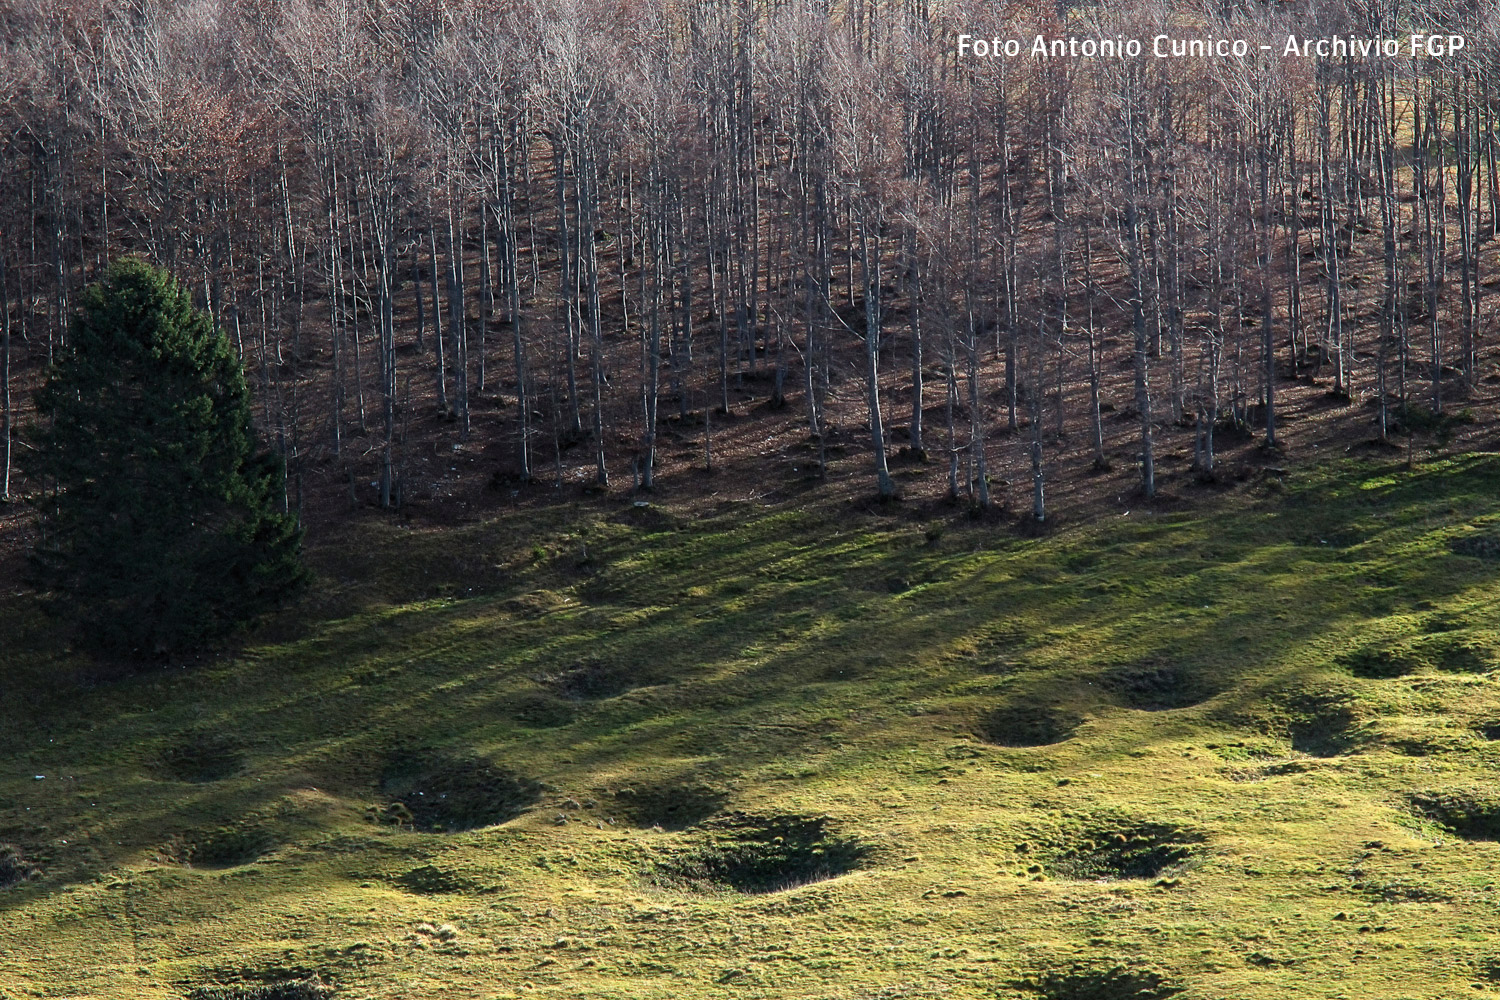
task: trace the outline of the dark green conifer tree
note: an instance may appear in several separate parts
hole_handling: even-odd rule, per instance
[[[247,383],[231,344],[173,277],[141,260],[120,260],[83,294],[66,349],[57,360],[38,395],[39,422],[32,428],[24,463],[31,480],[45,489],[37,504],[41,527],[32,562],[50,607],[75,624],[81,641],[102,651],[148,658],[195,647],[226,634],[294,593],[306,575],[299,561],[301,532],[295,518],[282,511],[284,469],[279,458],[256,448]]]

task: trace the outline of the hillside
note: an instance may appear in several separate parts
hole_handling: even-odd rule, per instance
[[[639,501],[617,495],[524,505],[453,527],[353,516],[313,537],[314,595],[227,656],[119,676],[68,654],[14,586],[0,609],[0,885],[0,997],[313,997],[312,979],[349,998],[574,997],[1446,998],[1499,991],[1499,742],[1500,456],[1472,453],[1406,468],[1392,459],[1343,458],[1245,479],[1191,510],[1112,508],[1039,537],[937,508],[853,503],[829,493]]]

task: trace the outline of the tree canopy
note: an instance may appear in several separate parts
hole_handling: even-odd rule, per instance
[[[217,638],[273,606],[302,582],[299,526],[281,507],[284,475],[280,460],[256,448],[248,390],[233,346],[172,276],[140,260],[121,260],[82,294],[66,351],[60,354],[37,398],[40,420],[32,430],[26,471],[47,487],[38,504],[41,531],[32,562],[54,609],[74,621],[87,644],[113,652],[153,657]]]

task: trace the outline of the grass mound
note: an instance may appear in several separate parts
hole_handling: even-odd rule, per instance
[[[873,851],[872,846],[852,837],[830,833],[828,818],[797,815],[755,815],[736,813],[709,824],[710,842],[657,863],[650,876],[659,884],[696,891],[732,890],[749,894],[772,893],[836,877],[862,867]]]
[[[1451,544],[1453,554],[1485,560],[1500,560],[1500,532],[1493,530],[1482,530],[1456,538]]]
[[[569,668],[545,675],[541,679],[544,684],[557,694],[575,701],[595,701],[616,697],[636,688],[659,683],[661,679],[637,664],[602,660],[590,660],[580,662]]]
[[[473,881],[432,865],[423,865],[402,874],[391,881],[404,890],[415,895],[434,895],[463,893],[479,888]]]
[[[617,789],[612,793],[617,810],[636,826],[649,828],[658,826],[667,830],[680,830],[697,825],[722,809],[729,798],[723,791],[704,784],[666,784],[631,785]]]
[[[1127,823],[1096,829],[1072,846],[1059,853],[1050,866],[1052,873],[1059,877],[1076,880],[1125,880],[1154,878],[1189,859],[1203,839],[1201,835],[1163,824],[1149,823]]]
[[[1451,673],[1480,673],[1491,669],[1493,651],[1482,643],[1458,634],[1432,634],[1405,644],[1368,646],[1339,657],[1337,661],[1355,676],[1370,679],[1389,679],[1405,676],[1424,669],[1431,669]]]
[[[1374,647],[1365,647],[1339,656],[1336,661],[1356,677],[1368,679],[1393,679],[1414,673],[1425,665],[1422,659],[1409,650]]]
[[[498,767],[484,759],[437,752],[397,754],[389,764],[381,781],[382,790],[394,804],[399,803],[411,826],[426,832],[455,832],[507,822],[524,812],[541,797],[542,788],[539,782]]]
[[[1160,711],[1190,707],[1207,700],[1219,692],[1204,678],[1178,663],[1158,658],[1111,668],[1100,676],[1100,684],[1131,708],[1147,711]]]
[[[1354,884],[1354,888],[1374,902],[1391,903],[1419,903],[1430,902],[1434,903],[1451,902],[1453,898],[1449,893],[1427,886],[1407,881],[1367,881]]]
[[[1033,703],[1021,703],[996,709],[983,718],[978,727],[978,737],[989,744],[1006,747],[1032,747],[1056,744],[1071,738],[1084,719],[1081,715],[1070,710]]]
[[[524,727],[535,729],[555,728],[571,724],[578,714],[575,704],[550,691],[536,690],[521,692],[509,701],[508,708],[510,717]]]
[[[1018,989],[1035,994],[1045,1000],[1165,1000],[1182,992],[1163,973],[1147,968],[1132,968],[1122,965],[1101,967],[1080,963],[1074,963],[1063,968],[1037,971],[1011,984]]]
[[[166,776],[181,781],[203,783],[221,780],[237,773],[244,765],[244,755],[235,741],[222,733],[206,730],[197,730],[187,734],[163,750],[159,758],[160,771]]]
[[[183,835],[168,852],[184,863],[197,868],[229,868],[248,864],[275,850],[279,845],[271,831],[253,823],[241,823]]]
[[[1493,665],[1493,650],[1482,643],[1456,635],[1440,635],[1431,637],[1421,644],[1421,649],[1437,670],[1452,673],[1481,673],[1489,670]]]
[[[199,986],[187,993],[187,1000],[326,1000],[333,994],[331,989],[315,980],[290,980],[277,982],[252,984]]]
[[[1357,731],[1358,717],[1355,710],[1356,700],[1352,693],[1336,690],[1296,692],[1285,701],[1290,717],[1288,730],[1293,750],[1319,757],[1332,757],[1351,752],[1361,744],[1361,738]]]
[[[0,890],[6,889],[32,879],[39,877],[41,873],[39,867],[30,863],[20,848],[12,844],[0,844]]]
[[[1486,790],[1464,789],[1425,790],[1412,793],[1409,800],[1414,811],[1440,825],[1462,839],[1489,841],[1500,840],[1500,796]]]

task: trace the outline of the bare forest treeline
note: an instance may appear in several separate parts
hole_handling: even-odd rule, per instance
[[[894,493],[888,448],[943,463],[951,495],[990,504],[986,441],[1006,433],[1028,441],[1033,515],[1045,518],[1050,452],[1061,434],[1088,435],[1099,466],[1106,464],[1100,388],[1109,344],[1130,360],[1141,489],[1155,492],[1154,435],[1167,423],[1193,428],[1195,468],[1213,473],[1216,431],[1252,432],[1277,447],[1278,381],[1319,371],[1345,399],[1377,401],[1382,436],[1413,410],[1442,415],[1473,389],[1492,312],[1482,260],[1500,234],[1500,12],[1494,0],[1420,4],[1367,0],[1272,4],[1170,0],[1051,8],[954,0],[111,0],[5,0],[0,5],[0,305],[4,343],[5,495],[11,494],[19,379],[63,348],[72,299],[113,256],[142,253],[187,281],[242,354],[265,435],[287,459],[294,507],[306,462],[333,459],[397,507],[407,489],[405,438],[414,412],[441,409],[459,443],[469,440],[476,398],[500,398],[504,475],[517,483],[584,467],[600,486],[623,469],[651,488],[665,419],[698,420],[710,466],[715,416],[730,410],[732,386],[750,377],[821,441],[832,382],[861,386],[875,490]],[[1143,58],[960,58],[959,36],[1146,38]],[[1402,38],[1398,58],[1282,57],[1286,35]],[[1269,39],[1246,58],[1152,59],[1149,38],[1164,30],[1180,37]],[[1409,31],[1464,33],[1466,48],[1445,58],[1407,55]],[[1002,387],[997,408],[979,399],[985,378]]]

